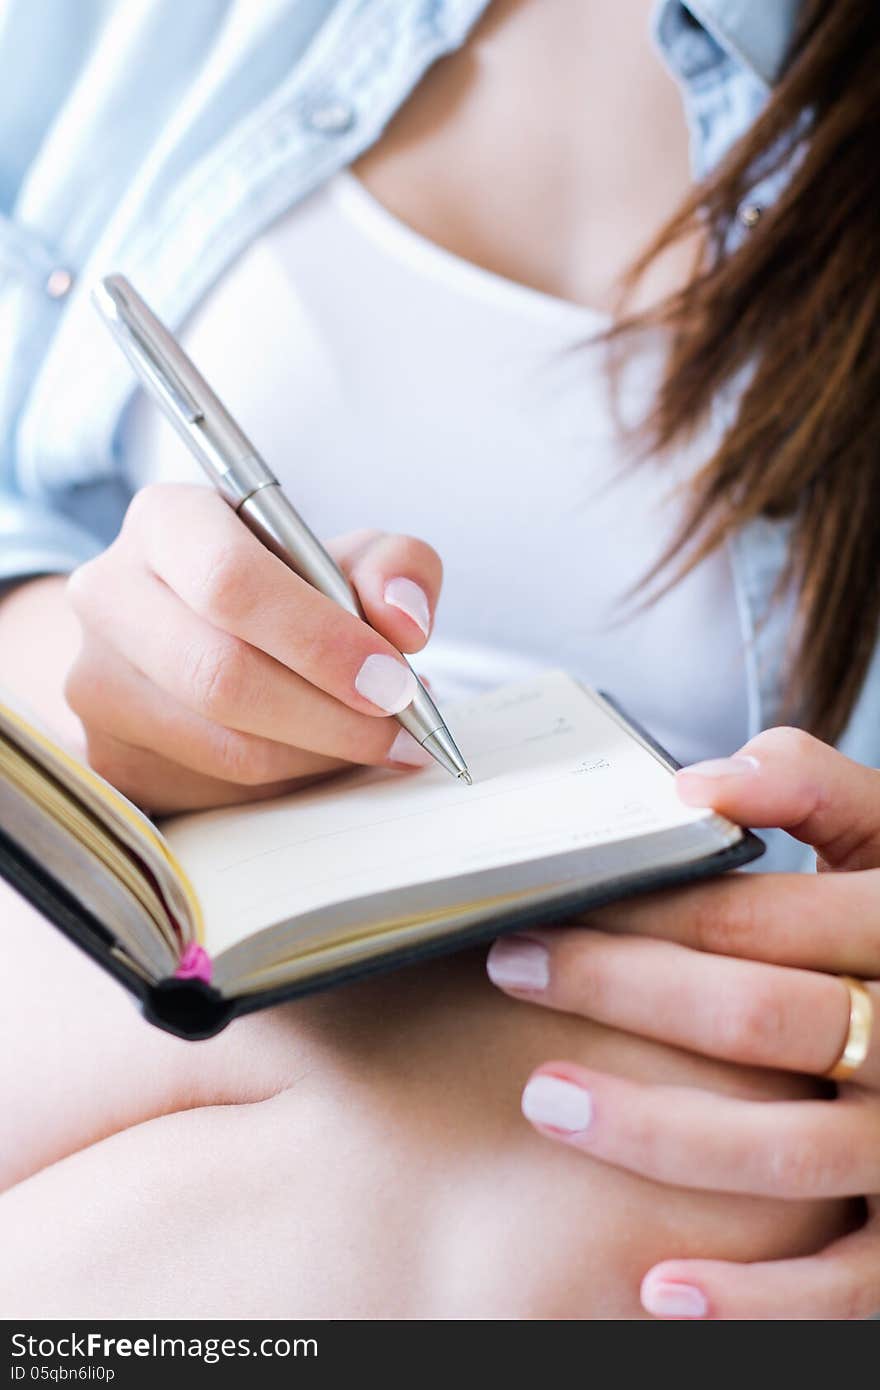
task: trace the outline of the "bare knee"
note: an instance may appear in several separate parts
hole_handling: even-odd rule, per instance
[[[215,1040],[196,1044],[184,1042],[146,1024],[132,999],[83,953],[10,888],[0,882],[0,975],[7,983],[0,1019],[0,1113],[5,1140],[0,1146],[0,1191],[74,1152],[122,1130],[165,1114],[211,1105],[249,1103],[277,1093],[303,1063],[303,1050],[283,1009],[241,1022]]]

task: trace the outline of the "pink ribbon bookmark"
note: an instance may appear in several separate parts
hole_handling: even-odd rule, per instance
[[[212,977],[212,962],[207,952],[200,946],[191,942],[185,949],[181,958],[180,963],[174,975],[175,979],[197,979],[209,984]]]

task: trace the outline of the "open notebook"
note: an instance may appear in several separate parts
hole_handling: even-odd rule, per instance
[[[414,958],[451,949],[536,921],[550,921],[614,897],[735,867],[759,855],[762,842],[717,814],[685,807],[675,796],[672,761],[609,701],[558,671],[475,698],[448,711],[452,729],[469,762],[475,785],[466,788],[437,767],[411,773],[369,768],[273,801],[169,818],[157,826],[103,780],[70,757],[10,705],[0,700],[0,873],[140,998],[149,1020],[185,1037],[208,1037],[241,1012]]]

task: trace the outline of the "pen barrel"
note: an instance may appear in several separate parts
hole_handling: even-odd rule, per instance
[[[422,745],[428,737],[445,729],[445,724],[430,695],[416,675],[418,688],[412,703],[396,716],[399,723]]]
[[[240,518],[261,543],[308,583],[354,616],[367,621],[359,600],[342,571],[289,501],[277,483],[263,485],[235,509]],[[445,724],[425,687],[419,681],[417,693],[410,705],[396,716],[400,724],[421,743]]]
[[[236,508],[238,515],[252,533],[271,551],[305,581],[355,616],[366,621],[361,605],[341,570],[283,493],[276,482],[261,487]]]

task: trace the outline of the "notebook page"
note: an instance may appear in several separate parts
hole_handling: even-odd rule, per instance
[[[469,789],[438,768],[404,774],[381,769],[356,772],[332,784],[265,803],[172,818],[163,824],[162,831],[193,882],[205,915],[207,950],[216,955],[260,929],[329,904],[622,839],[710,818],[711,813],[681,805],[669,770],[613,717],[604,705],[565,674],[556,672],[477,697],[444,711],[475,779]]]

